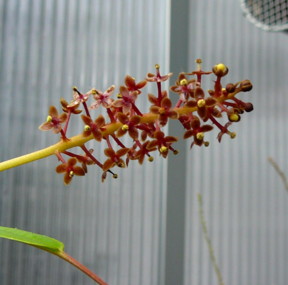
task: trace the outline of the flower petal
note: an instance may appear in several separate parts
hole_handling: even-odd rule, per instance
[[[49,108],[49,112],[48,112],[51,117],[58,117],[58,112],[55,106],[50,106]]]
[[[89,116],[83,115],[81,115],[81,117],[84,123],[87,125],[91,126],[92,122],[92,120]]]
[[[114,157],[115,155],[115,151],[111,148],[107,148],[104,150],[104,154],[109,157]]]
[[[85,171],[82,167],[78,166],[75,166],[73,169],[74,174],[78,176],[84,176],[85,175]]]
[[[135,80],[132,76],[128,75],[125,77],[124,83],[125,81],[125,85],[129,88],[127,89],[134,90],[136,83],[135,85]]]
[[[65,163],[63,164],[61,164],[57,166],[55,170],[56,170],[57,173],[62,173],[66,172],[67,166],[67,164]]]
[[[172,107],[172,103],[170,99],[167,97],[166,97],[162,99],[161,103],[161,107],[164,107],[166,109],[170,109]]]

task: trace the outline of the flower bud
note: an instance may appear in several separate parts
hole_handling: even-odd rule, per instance
[[[212,69],[213,72],[216,76],[221,77],[225,76],[228,72],[229,70],[227,66],[222,63],[215,65]]]
[[[247,104],[246,102],[245,108],[244,108],[246,112],[251,112],[253,109],[253,104],[249,102]]]
[[[249,80],[245,80],[241,82],[240,85],[241,91],[246,92],[251,90],[253,86],[252,85],[250,81]]]
[[[232,83],[230,83],[226,85],[226,91],[229,93],[233,93],[235,90],[236,89],[234,84]]]

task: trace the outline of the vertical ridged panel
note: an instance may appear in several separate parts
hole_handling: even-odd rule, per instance
[[[1,140],[0,161],[40,149],[57,141],[57,136],[36,130],[46,117],[48,108],[52,103],[58,107],[60,97],[70,100],[72,94],[71,87],[75,84],[83,93],[94,87],[103,91],[112,84],[120,85],[127,72],[140,81],[149,72],[154,72],[154,63],[160,63],[163,73],[168,72],[169,2],[157,1],[73,1],[67,0],[31,1],[1,0],[0,5],[1,40],[0,45],[0,85],[1,111],[0,118]],[[132,161],[126,170],[117,170],[119,177],[116,181],[109,177],[105,183],[101,184],[101,171],[95,167],[90,168],[87,177],[75,179],[69,188],[62,186],[62,176],[54,174],[57,158],[51,157],[0,174],[0,224],[32,231],[52,236],[64,242],[66,246],[66,251],[92,269],[110,284],[160,284],[163,279],[163,258],[164,254],[166,167],[165,161],[156,157],[152,164],[147,161],[141,167]],[[0,284],[94,284],[90,280],[71,266],[44,252],[12,242],[1,240],[0,247]],[[155,92],[156,88],[150,87],[139,97],[139,108],[144,112],[148,112],[147,92]],[[104,161],[102,153],[105,146],[97,143],[93,145],[95,156]],[[83,124],[73,119],[74,128],[68,134],[78,134]]]
[[[280,178],[267,160],[269,156],[273,157],[287,175],[287,107],[288,103],[287,90],[288,62],[287,52],[288,40],[287,33],[267,33],[250,24],[242,15],[239,1],[203,1],[190,1],[191,20],[190,25],[190,51],[191,67],[194,59],[200,57],[204,60],[203,69],[210,69],[212,65],[223,61],[231,70],[223,82],[227,83],[249,78],[255,87],[247,94],[238,95],[240,99],[253,102],[255,109],[252,113],[244,114],[241,121],[230,128],[238,134],[232,142],[228,136],[224,136],[220,145],[216,140],[217,130],[215,129],[209,137],[210,147],[201,149],[195,147],[190,153],[187,168],[187,194],[185,284],[218,284],[209,256],[207,246],[204,240],[199,221],[197,197],[198,192],[202,193],[209,234],[212,240],[215,254],[222,272],[225,284],[272,284],[283,285],[287,284],[288,275],[286,270],[288,249],[287,245],[288,231],[287,217],[288,213],[288,194],[284,187]],[[206,88],[213,84],[210,77]]]

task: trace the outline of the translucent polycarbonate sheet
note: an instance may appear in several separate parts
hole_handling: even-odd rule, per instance
[[[189,50],[190,65],[193,66],[195,58],[203,58],[203,69],[209,69],[215,64],[223,61],[229,68],[229,73],[223,81],[227,83],[250,78],[254,86],[252,91],[238,96],[254,104],[254,112],[243,115],[241,121],[230,128],[238,134],[234,140],[224,136],[220,145],[216,140],[217,132],[216,127],[208,137],[211,145],[207,148],[194,148],[190,151],[187,167],[185,271],[185,284],[195,284],[199,285],[218,284],[207,246],[204,240],[199,219],[197,193],[202,193],[206,220],[215,255],[224,280],[224,284],[269,284],[286,285],[288,280],[287,265],[288,248],[287,244],[288,232],[288,193],[285,189],[281,179],[268,161],[268,157],[272,157],[284,173],[288,175],[287,158],[287,124],[288,120],[287,113],[288,98],[287,94],[288,62],[287,52],[288,40],[287,34],[265,32],[254,26],[243,17],[239,1],[220,0],[216,1],[205,0],[197,1],[190,1]],[[209,78],[204,88],[211,88],[214,82]]]
[[[0,116],[1,142],[0,155],[1,161],[36,150],[57,142],[58,136],[51,133],[40,132],[37,128],[45,120],[50,105],[60,106],[59,102],[60,96],[70,101],[73,85],[84,93],[94,87],[103,91],[113,84],[119,86],[123,81],[125,74],[131,74],[138,81],[142,80],[148,72],[154,72],[154,64],[159,63],[163,73],[167,73],[169,66],[169,1],[152,0],[144,1],[123,0],[119,1],[86,1],[54,0],[40,1],[0,0],[0,87],[1,109]],[[120,177],[116,180],[108,176],[105,183],[101,183],[101,170],[96,167],[90,167],[85,178],[74,177],[71,185],[67,187],[62,184],[62,175],[55,174],[55,168],[58,163],[56,157],[52,157],[0,173],[0,224],[51,236],[65,243],[67,252],[98,274],[110,284],[163,284],[166,182],[166,162],[156,155],[153,164],[147,161],[140,167],[133,160],[127,169],[115,170]],[[9,241],[0,240],[0,284],[94,284],[79,271],[55,257],[26,246]],[[138,106],[144,112],[148,111],[147,93],[158,90],[152,85],[140,95]],[[97,158],[104,160],[103,151],[105,144],[93,143],[94,153]],[[69,135],[77,134],[82,131],[83,123],[75,119]],[[128,145],[132,141],[124,140]]]

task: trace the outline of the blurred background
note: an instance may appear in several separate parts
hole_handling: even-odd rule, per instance
[[[126,73],[141,81],[148,72],[154,72],[154,64],[160,64],[162,74],[195,70],[195,58],[203,58],[203,69],[210,70],[213,65],[223,61],[231,72],[223,79],[225,83],[250,79],[254,87],[252,91],[241,95],[244,101],[251,101],[254,105],[254,112],[244,115],[239,123],[230,128],[238,134],[233,141],[227,135],[218,144],[216,128],[208,137],[211,145],[207,148],[190,147],[190,141],[178,142],[179,155],[170,157],[166,160],[157,157],[152,164],[147,161],[140,167],[133,161],[126,170],[117,170],[119,179],[108,179],[101,184],[101,173],[97,167],[90,167],[86,178],[76,177],[70,186],[63,186],[62,175],[55,174],[56,158],[51,157],[0,173],[0,225],[18,228],[51,236],[64,242],[66,251],[95,272],[111,285],[167,285],[174,284],[197,285],[218,284],[199,222],[197,192],[202,194],[208,230],[225,284],[233,284],[287,285],[288,244],[288,194],[279,176],[268,161],[271,156],[288,175],[287,150],[288,60],[287,52],[288,36],[285,32],[267,32],[255,26],[244,17],[239,0],[182,0],[176,1],[154,0],[139,1],[65,0],[0,0],[0,131],[0,161],[31,152],[57,142],[58,137],[52,134],[38,131],[38,126],[45,120],[50,105],[59,106],[59,98],[71,99],[74,84],[84,93],[94,87],[103,91],[113,84],[120,86]],[[56,257],[28,246],[0,239],[0,284],[95,284],[79,271]],[[151,84],[139,98],[139,109],[148,111],[147,93],[157,91]],[[183,132],[176,121],[167,128],[169,134],[181,136]],[[80,133],[82,123],[75,121],[70,135]],[[100,157],[105,145],[94,144],[95,157]],[[213,78],[207,76],[204,87],[213,87]],[[175,83],[176,75],[169,82]]]

